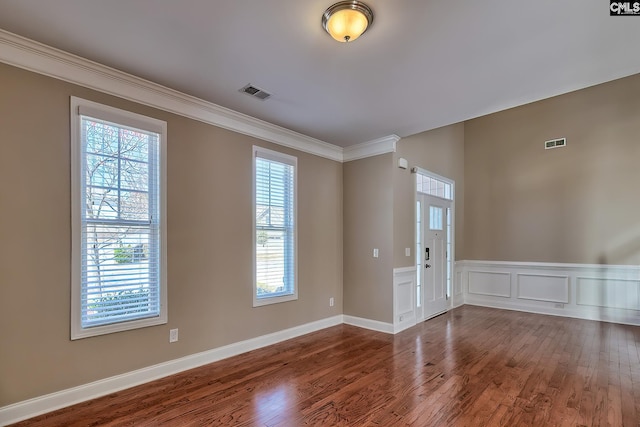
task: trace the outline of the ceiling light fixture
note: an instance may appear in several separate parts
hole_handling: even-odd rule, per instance
[[[322,19],[323,28],[336,40],[340,42],[349,42],[355,40],[367,30],[371,26],[374,17],[373,12],[369,6],[360,1],[353,0],[349,1],[341,1],[330,6],[324,13]]]

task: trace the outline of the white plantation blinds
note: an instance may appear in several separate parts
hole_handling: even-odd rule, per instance
[[[80,109],[78,113],[79,139],[77,169],[79,200],[75,214],[79,221],[78,243],[79,255],[78,289],[74,288],[77,312],[76,338],[97,333],[77,333],[95,328],[99,334],[113,331],[103,326],[151,318],[151,324],[163,323],[163,282],[161,212],[161,142],[164,134],[107,121],[101,117],[113,118],[95,109]],[[132,323],[117,330],[149,325],[149,320],[141,326]],[[145,124],[138,119],[135,124]]]
[[[295,224],[295,211],[296,159],[285,155],[256,147],[254,147],[254,165],[255,187],[254,201],[255,211],[255,284],[254,305],[262,305],[265,301],[276,302],[292,299],[297,295],[296,285],[295,250],[296,241]]]

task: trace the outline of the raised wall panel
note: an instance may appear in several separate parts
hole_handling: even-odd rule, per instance
[[[455,275],[454,286],[454,295],[460,295],[463,293],[462,280],[462,271],[456,271]]]
[[[398,283],[397,288],[397,295],[398,299],[397,304],[398,310],[398,314],[404,314],[408,312],[413,311],[413,305],[414,283],[415,282],[411,281],[404,282]]]
[[[631,279],[618,279],[598,278],[578,277],[576,287],[576,303],[579,305],[640,310],[640,281]]]
[[[569,303],[569,277],[560,275],[532,274],[517,274],[517,298],[541,301],[562,303],[566,304]]]
[[[471,294],[511,298],[511,273],[502,272],[469,271],[468,280],[468,292]]]

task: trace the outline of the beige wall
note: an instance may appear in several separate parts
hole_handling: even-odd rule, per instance
[[[0,406],[53,392],[342,313],[383,322],[393,322],[392,268],[413,265],[413,257],[404,256],[404,248],[414,245],[414,176],[397,168],[397,157],[456,181],[456,259],[598,263],[640,263],[640,199],[635,196],[640,178],[640,75],[402,139],[396,152],[342,164],[299,152],[29,72],[0,64],[0,308],[3,339],[0,349]],[[168,121],[168,248],[169,324],[70,342],[70,189],[69,97],[73,95]],[[298,239],[299,301],[252,309],[251,150],[253,143],[297,156],[299,168]],[[568,147],[544,151],[544,140],[567,136]],[[180,342],[168,344],[168,329],[180,328]],[[372,258],[373,247],[380,249],[380,258]],[[328,307],[328,298],[336,298],[335,308]]]
[[[393,154],[389,153],[359,160],[343,163],[344,199],[344,314],[385,322],[393,322],[392,287],[393,251]],[[379,248],[379,258],[372,258],[373,248]]]
[[[0,347],[0,406],[86,383],[342,313],[342,164],[270,144],[262,141],[15,68],[0,63],[0,269],[0,323],[3,332]],[[168,121],[168,324],[74,341],[70,341],[70,163],[69,97],[73,95]],[[252,309],[252,173],[251,151],[253,143],[298,156],[298,242],[299,300]],[[180,328],[180,342],[168,344],[168,329]],[[330,309],[328,300],[334,296],[337,304]]]
[[[393,322],[393,267],[414,266],[415,194],[415,175],[397,167],[397,158],[402,157],[407,159],[410,167],[418,166],[454,180],[456,184],[456,236],[457,254],[461,253],[463,245],[464,191],[464,124],[456,124],[402,139],[397,143],[397,152],[344,163],[344,314],[385,322]],[[380,259],[372,258],[372,249],[380,248]],[[411,247],[411,257],[405,257],[405,247]]]
[[[640,200],[637,193],[640,181],[640,74],[605,84],[472,120],[465,124],[465,258],[482,260],[625,264],[640,263]],[[567,147],[544,151],[544,140],[567,137]]]
[[[394,267],[407,267],[415,264],[415,175],[410,172],[411,167],[419,167],[455,181],[455,259],[463,259],[464,243],[464,141],[465,135],[463,122],[414,135],[400,140],[397,144],[397,150],[394,157],[394,171],[393,175],[394,193],[393,235],[394,243]],[[409,168],[404,170],[397,167],[397,159],[402,157],[408,160]],[[411,256],[407,257],[404,252],[407,247],[411,248]]]

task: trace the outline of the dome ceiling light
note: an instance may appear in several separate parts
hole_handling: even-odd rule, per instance
[[[330,6],[324,13],[322,19],[323,28],[336,40],[340,42],[349,42],[355,40],[367,30],[371,26],[374,17],[372,9],[363,2],[353,0],[351,1],[341,1]]]

